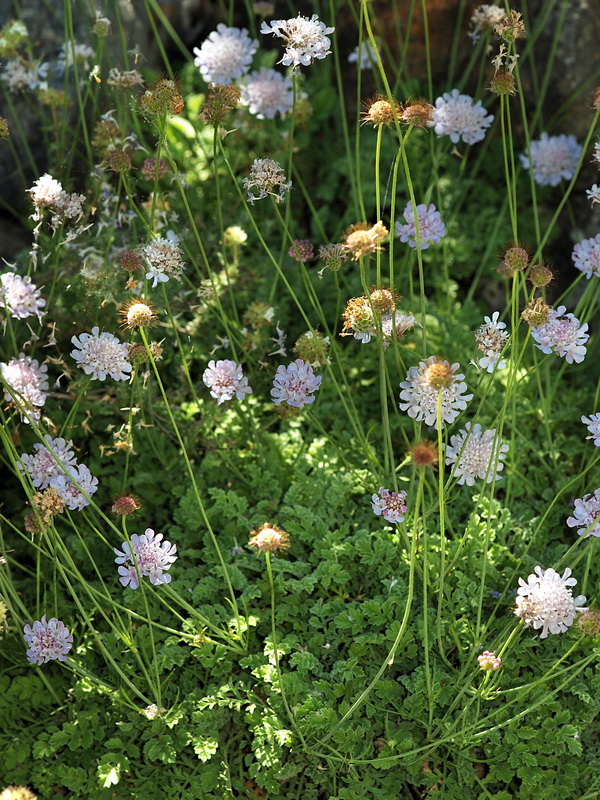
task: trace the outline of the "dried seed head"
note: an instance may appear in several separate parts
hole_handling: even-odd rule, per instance
[[[506,14],[494,25],[494,32],[506,42],[513,42],[518,39],[526,36],[525,26],[522,17],[521,13],[511,9],[510,14]]]
[[[537,327],[545,324],[548,320],[551,309],[541,298],[536,298],[529,302],[521,314],[521,316],[531,327]]]
[[[435,361],[426,368],[423,377],[425,382],[435,389],[439,391],[445,388],[449,388],[452,384],[454,376],[450,365],[444,361]]]
[[[265,326],[270,326],[275,315],[275,309],[264,301],[256,300],[249,305],[243,317],[244,324],[251,327],[255,330],[257,330]]]
[[[344,246],[349,255],[356,261],[357,261],[381,249],[380,242],[387,237],[389,232],[380,220],[373,226],[369,229],[365,223],[359,223],[349,227],[344,238]]]
[[[363,104],[366,110],[362,114],[363,118],[360,124],[366,124],[371,123],[375,127],[382,125],[391,126],[394,122],[395,117],[399,119],[401,116],[402,110],[399,104],[394,100],[392,105],[387,98],[377,94],[374,98]]]
[[[276,526],[269,523],[265,522],[261,528],[251,532],[251,537],[248,542],[249,546],[256,547],[259,552],[275,552],[279,550],[285,550],[289,545],[289,535]]]
[[[119,149],[114,149],[108,152],[107,165],[108,169],[118,173],[123,173],[131,171],[132,167],[131,157],[128,151]]]
[[[534,287],[538,288],[542,288],[550,284],[553,279],[554,275],[551,269],[542,263],[531,266],[527,277]]]
[[[129,516],[133,514],[141,508],[141,502],[137,496],[132,494],[126,494],[118,497],[114,500],[111,506],[111,511],[118,515],[125,516]]]
[[[508,247],[503,251],[502,260],[512,271],[520,271],[526,268],[529,263],[529,255],[526,249],[516,243],[515,245]]]
[[[515,275],[515,270],[506,263],[503,262],[498,266],[497,271],[500,276],[505,279],[510,279]]]
[[[502,70],[498,70],[491,79],[489,89],[498,96],[503,95],[511,96],[516,94],[516,87],[515,80],[512,73]]]
[[[424,99],[417,99],[408,102],[402,107],[400,115],[400,120],[406,124],[412,125],[415,127],[431,127],[433,124],[433,106]]]
[[[581,632],[590,636],[596,636],[600,635],[600,611],[594,609],[590,609],[579,616],[578,621],[578,626]]]
[[[10,134],[8,125],[7,121],[4,117],[0,117],[0,139],[4,139],[8,138]]]
[[[120,312],[123,327],[130,329],[136,329],[142,327],[148,327],[155,321],[156,315],[152,306],[147,303],[136,300],[131,300]]]
[[[324,337],[318,330],[313,331],[309,331],[301,335],[294,345],[294,351],[300,359],[314,367],[328,363],[328,352],[330,344],[328,337]]]
[[[152,114],[164,114],[170,111],[172,114],[179,114],[183,110],[184,102],[179,92],[177,85],[174,80],[164,79],[158,81],[153,87],[145,91],[140,100],[140,104],[143,110]]]
[[[398,299],[393,291],[387,288],[376,288],[370,291],[370,299],[373,310],[375,313],[380,315],[393,313],[396,308],[396,304]]]
[[[319,251],[319,257],[323,262],[326,268],[330,269],[337,272],[348,258],[348,253],[343,244],[339,243],[332,243],[330,244],[320,246]]]
[[[418,467],[425,468],[430,467],[437,468],[439,460],[438,453],[438,448],[436,444],[429,440],[421,440],[415,444],[408,452],[412,459],[413,464]]]
[[[206,124],[216,127],[222,125],[230,111],[234,110],[238,105],[241,95],[240,89],[233,85],[209,84],[206,97],[199,119]]]

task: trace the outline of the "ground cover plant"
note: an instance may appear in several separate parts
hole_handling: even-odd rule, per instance
[[[25,6],[16,3],[0,31],[1,148],[12,158],[15,192],[2,210],[25,229],[28,245],[0,256],[2,479],[0,486],[0,798],[255,798],[319,800],[595,798],[600,790],[599,688],[600,380],[599,357],[600,234],[598,230],[600,71],[557,101],[551,80],[571,19],[569,0],[471,7],[459,1],[445,35],[448,57],[438,76],[430,34],[432,4],[351,2],[214,3],[215,22],[190,47],[159,2],[144,0],[137,10],[151,31],[161,65],[154,70],[128,35],[124,3],[63,4],[63,45],[53,50],[29,33]]]

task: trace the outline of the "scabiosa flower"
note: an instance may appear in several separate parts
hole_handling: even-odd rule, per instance
[[[29,648],[27,652],[27,658],[30,663],[37,665],[47,663],[51,660],[66,661],[73,644],[73,637],[66,626],[56,618],[47,619],[45,614],[41,620],[34,621],[33,626],[28,624],[24,626],[24,639]]]
[[[567,567],[561,577],[552,567],[545,570],[536,565],[534,572],[528,576],[527,583],[519,577],[519,587],[517,593],[515,614],[523,620],[526,626],[541,630],[540,639],[546,638],[549,633],[556,634],[566,632],[573,623],[578,613],[584,612],[589,609],[581,607],[586,599],[583,595],[573,598],[571,587],[577,583],[576,579],[570,577],[572,571]]]
[[[374,47],[371,41],[365,39],[358,45],[354,49],[348,56],[348,62],[352,63],[356,63],[361,70],[370,69],[377,63],[377,57],[378,51],[376,47]]]
[[[271,523],[265,522],[261,528],[251,532],[251,537],[248,542],[248,546],[256,547],[258,552],[275,552],[279,550],[286,550],[289,546],[289,535]]]
[[[91,375],[92,379],[97,379],[104,381],[108,375],[115,381],[124,380],[129,380],[129,373],[133,370],[128,358],[128,346],[112,334],[105,332],[100,333],[96,325],[90,333],[83,333],[78,337],[74,336],[71,340],[76,347],[71,353],[72,357],[84,371],[87,375]]]
[[[153,280],[152,288],[156,287],[158,283],[167,282],[170,276],[179,277],[185,266],[182,259],[182,252],[177,239],[158,237],[140,249],[148,265],[148,271],[145,276],[147,280]]]
[[[344,323],[340,336],[352,336],[364,344],[370,342],[372,336],[376,334],[377,329],[375,319],[374,310],[368,298],[362,297],[352,298],[348,301],[342,316]]]
[[[320,21],[315,13],[310,19],[299,14],[296,18],[285,20],[273,20],[269,23],[263,21],[260,30],[262,34],[272,34],[277,37],[283,39],[286,45],[283,57],[278,63],[296,68],[310,65],[314,59],[322,59],[331,53],[331,42],[327,36],[335,31],[335,27],[328,27]]]
[[[384,349],[388,348],[392,341],[398,341],[410,330],[416,325],[422,328],[422,324],[411,314],[406,314],[396,311],[390,314],[384,315],[381,319],[381,327],[383,339]]]
[[[587,279],[591,279],[592,276],[600,277],[600,233],[595,236],[584,240],[573,247],[572,259],[576,268],[584,273]]]
[[[91,496],[97,491],[98,483],[98,479],[92,475],[87,466],[81,464],[77,466],[69,466],[67,469],[68,475],[58,470],[50,480],[50,487],[57,490],[61,499],[65,502],[69,510],[81,510],[90,504],[90,500],[85,495]]]
[[[4,305],[14,318],[24,319],[36,314],[40,320],[44,313],[42,309],[46,304],[46,300],[40,296],[40,291],[32,282],[28,276],[23,277],[14,273],[6,273],[0,276],[0,304]]]
[[[600,413],[590,415],[590,417],[581,416],[581,421],[588,426],[587,427],[591,435],[586,437],[586,439],[594,439],[594,446],[600,446]]]
[[[477,657],[478,662],[480,668],[484,671],[488,671],[495,670],[499,668],[501,663],[501,657],[496,657],[494,653],[490,651],[485,651]]]
[[[288,249],[288,255],[295,260],[305,263],[314,257],[314,248],[310,240],[294,240],[294,244]]]
[[[486,112],[482,105],[481,101],[474,102],[473,98],[468,95],[462,94],[456,88],[450,93],[445,93],[436,99],[433,113],[434,131],[439,136],[448,135],[455,145],[461,140],[467,144],[472,145],[479,141],[483,140],[486,131],[493,121],[494,116]]]
[[[119,313],[122,320],[122,326],[131,329],[136,329],[140,327],[149,327],[156,319],[156,314],[154,309],[150,304],[145,302],[131,300]]]
[[[357,262],[361,259],[381,250],[380,243],[387,237],[389,232],[382,222],[379,221],[369,228],[365,223],[358,223],[349,227],[344,237],[344,247],[347,253]]]
[[[391,102],[385,97],[377,93],[374,97],[363,103],[365,109],[362,113],[361,125],[371,123],[375,128],[383,125],[390,126],[394,123],[395,119],[400,119],[402,110],[397,101],[393,97]]]
[[[6,402],[14,402],[19,408],[24,422],[29,422],[30,418],[35,421],[39,421],[40,413],[34,410],[33,407],[42,407],[45,403],[47,397],[45,393],[49,390],[47,375],[48,368],[45,364],[40,366],[38,361],[22,353],[17,357],[6,363],[0,363],[0,370],[3,379],[16,395],[15,399],[8,389],[4,389],[4,398]]]
[[[344,245],[340,243],[331,243],[326,245],[321,245],[319,249],[319,258],[324,264],[323,269],[318,272],[319,277],[322,278],[322,274],[326,268],[335,272],[340,269],[348,258],[348,253]]]
[[[590,536],[600,537],[600,488],[595,490],[594,494],[587,494],[582,498],[576,499],[574,505],[574,515],[567,519],[567,525],[570,527],[578,527],[577,534],[586,538]]]
[[[251,167],[249,176],[243,179],[243,184],[244,188],[248,193],[247,199],[249,203],[253,205],[255,200],[262,199],[270,195],[274,198],[275,202],[281,202],[285,199],[285,195],[292,185],[291,181],[285,182],[285,174],[281,166],[278,162],[271,159],[255,159]],[[258,195],[252,194],[251,189],[258,189]]]
[[[434,204],[420,204],[416,206],[419,229],[420,249],[425,251],[432,244],[438,243],[446,235],[446,229]],[[403,213],[406,224],[401,224],[398,220],[395,224],[396,235],[400,238],[401,242],[408,243],[411,248],[417,249],[417,237],[413,206],[409,201]]]
[[[446,465],[455,464],[453,469],[454,475],[458,477],[458,485],[464,485],[473,486],[476,479],[482,479],[489,483],[497,481],[502,477],[500,473],[504,466],[503,461],[508,450],[508,444],[498,445],[495,428],[483,431],[479,422],[472,426],[469,421],[459,433],[451,437],[450,444],[446,449]]]
[[[203,382],[210,390],[211,396],[217,399],[217,405],[232,399],[234,394],[238,400],[243,400],[246,394],[252,393],[252,389],[248,384],[248,380],[243,374],[241,365],[237,365],[235,361],[229,360],[211,360],[203,375]]]
[[[590,189],[586,190],[586,194],[588,198],[592,203],[592,207],[596,203],[600,203],[600,187],[598,184],[594,184]]]
[[[324,337],[318,330],[306,332],[299,337],[294,346],[294,352],[305,362],[309,364],[314,368],[329,363],[328,351],[330,346],[330,342],[329,337]]]
[[[452,423],[467,406],[468,402],[473,398],[473,394],[464,394],[467,388],[463,374],[459,374],[460,365],[456,363],[451,366],[448,361],[438,360],[434,355],[426,361],[419,362],[419,367],[410,367],[406,380],[400,383],[401,393],[399,407],[417,421],[424,421],[426,425],[437,427],[438,394],[441,394],[441,422]]]
[[[533,169],[534,181],[541,186],[557,186],[562,179],[570,180],[573,176],[583,149],[576,140],[575,136],[563,134],[554,136],[550,136],[544,131],[539,139],[530,142],[531,163],[528,154],[521,154],[520,158],[523,166],[527,169]]]
[[[61,183],[55,179],[50,174],[46,173],[35,181],[32,187],[27,190],[35,207],[38,209],[52,206],[61,200],[64,191]]]
[[[408,451],[414,465],[419,468],[426,468],[430,467],[434,469],[438,468],[439,458],[438,447],[435,442],[425,439],[416,442]]]
[[[406,491],[392,492],[383,487],[379,487],[378,493],[372,494],[372,510],[378,516],[382,516],[387,521],[394,524],[404,521],[407,508],[405,501],[406,495]]]
[[[480,37],[481,32],[486,31],[492,31],[498,23],[502,21],[506,15],[504,9],[488,4],[484,4],[477,7],[474,11],[470,20],[471,30],[468,34],[474,44]]]
[[[317,391],[322,381],[322,376],[315,376],[312,366],[301,359],[296,359],[287,366],[279,365],[273,383],[271,394],[274,404],[285,402],[292,407],[300,407],[314,402],[315,398],[312,394]]]
[[[592,161],[597,163],[600,164],[600,141],[599,141],[595,143],[594,148],[594,152],[592,157]]]
[[[156,534],[150,527],[141,535],[133,534],[130,538],[130,542],[124,541],[121,546],[122,550],[114,549],[116,556],[115,563],[121,565],[118,569],[121,584],[132,589],[137,589],[139,585],[139,578],[148,576],[153,586],[171,582],[171,575],[166,573],[177,559],[176,552],[178,548],[167,541],[162,542],[163,534]]]
[[[73,445],[72,441],[66,442],[64,438],[53,438],[48,434],[44,434],[45,445],[37,442],[33,445],[34,451],[33,455],[24,454],[20,455],[20,469],[24,468],[29,474],[32,480],[33,486],[39,489],[47,489],[53,477],[62,473],[60,466],[56,459],[66,468],[76,464],[76,458],[74,453],[71,449]]]
[[[192,51],[195,55],[194,64],[198,67],[203,78],[208,83],[229,84],[246,73],[250,67],[252,58],[258,47],[258,41],[250,38],[247,29],[229,28],[221,22],[215,31],[211,32],[200,48],[195,47]]]
[[[149,159],[145,159],[141,168],[141,173],[147,180],[152,181],[156,177],[160,179],[166,176],[169,172],[169,168],[165,160],[160,157],[157,170],[157,162],[156,158],[151,158]]]
[[[583,634],[591,636],[598,636],[600,633],[600,612],[596,609],[589,609],[582,614],[578,619],[578,628]]]
[[[506,368],[506,363],[500,360],[500,354],[506,343],[509,337],[505,323],[499,321],[499,311],[493,313],[491,318],[487,316],[484,317],[484,324],[475,332],[475,339],[477,346],[484,354],[478,361],[479,366],[491,373],[496,369],[500,370]]]
[[[244,106],[248,107],[251,114],[256,115],[258,119],[274,119],[277,114],[283,117],[293,108],[293,91],[291,78],[266,67],[261,67],[259,71],[252,72],[240,81],[241,98],[240,103]]]
[[[572,313],[566,314],[566,306],[560,306],[555,310],[550,310],[547,322],[539,326],[533,326],[530,331],[536,347],[546,354],[553,352],[562,357],[570,364],[575,363],[580,363],[584,360],[586,353],[585,344],[590,336],[586,332],[588,328],[587,323],[581,324]]]

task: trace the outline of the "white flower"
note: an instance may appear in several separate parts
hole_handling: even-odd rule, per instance
[[[23,60],[17,58],[8,61],[0,74],[0,78],[7,86],[9,91],[15,93],[27,89],[33,90],[42,86],[47,76],[49,64],[45,63],[24,62]]]
[[[527,154],[519,155],[524,168],[530,169],[533,165],[533,173],[535,182],[542,186],[557,186],[562,179],[569,180],[573,177],[583,148],[577,142],[574,136],[565,134],[550,136],[544,131],[539,140],[530,141],[531,163]]]
[[[600,277],[600,233],[595,236],[584,240],[579,243],[575,244],[572,255],[572,259],[576,268],[584,273],[588,281],[593,276]]]
[[[467,406],[468,402],[473,398],[472,394],[464,394],[467,388],[463,374],[457,374],[461,366],[457,363],[451,365],[446,361],[442,361],[432,356],[426,361],[419,362],[419,367],[410,367],[406,380],[400,383],[401,393],[399,407],[417,421],[424,421],[426,425],[437,427],[438,394],[441,396],[441,422],[452,423]]]
[[[76,458],[71,448],[73,444],[72,441],[66,442],[64,438],[53,438],[48,434],[44,434],[45,445],[37,442],[33,445],[34,451],[33,455],[21,454],[19,468],[23,473],[23,468],[28,472],[32,480],[33,486],[40,490],[46,489],[54,477],[62,473],[60,463],[66,468],[76,465]]]
[[[128,359],[128,346],[112,334],[105,332],[101,333],[96,325],[90,333],[83,333],[78,337],[74,336],[71,340],[77,349],[71,351],[71,356],[78,362],[78,366],[83,369],[86,374],[103,381],[109,376],[115,381],[128,380],[132,367]]]
[[[62,184],[47,173],[35,181],[32,187],[26,191],[30,193],[33,204],[38,208],[51,206],[57,203],[61,198],[64,192]]]
[[[200,48],[192,49],[195,55],[194,64],[198,67],[203,78],[207,83],[230,84],[249,70],[253,56],[258,46],[258,41],[250,38],[247,29],[228,27],[224,24],[219,23],[216,31],[211,32]]]
[[[61,498],[66,504],[69,510],[81,510],[91,503],[83,494],[90,496],[97,491],[98,483],[98,479],[92,475],[87,466],[81,464],[77,466],[69,466],[67,469],[68,475],[59,470],[50,481],[49,487],[57,490]]]
[[[251,73],[241,80],[239,85],[241,92],[240,103],[249,108],[250,113],[256,115],[258,119],[273,119],[279,113],[282,117],[291,110],[293,105],[293,91],[291,78],[283,75],[272,69],[262,68],[258,71]]]
[[[592,157],[592,161],[596,161],[595,162],[600,164],[600,141],[599,141],[595,143],[594,148],[594,153]]]
[[[520,578],[517,593],[515,614],[523,620],[526,626],[541,630],[540,639],[546,638],[550,634],[565,633],[575,620],[577,612],[583,612],[588,609],[581,607],[586,600],[585,596],[572,597],[571,587],[577,583],[576,579],[569,577],[572,571],[567,567],[561,577],[553,568],[543,569],[537,565],[534,572],[528,576],[527,582]]]
[[[570,527],[578,527],[577,535],[586,537],[591,536],[600,537],[600,487],[592,494],[587,494],[582,498],[574,500],[574,515],[567,519],[567,524]]]
[[[152,288],[156,287],[159,282],[168,282],[170,275],[178,279],[185,266],[182,259],[182,252],[177,238],[167,235],[167,238],[157,237],[148,244],[141,248],[141,252],[148,264],[148,270],[145,276],[147,280],[153,280]]]
[[[253,205],[255,200],[262,199],[270,195],[274,198],[275,202],[281,202],[285,199],[285,195],[292,185],[291,181],[285,183],[285,174],[281,166],[278,162],[271,159],[255,159],[251,167],[249,176],[243,179],[243,183],[244,189],[248,192],[247,199],[249,203]],[[258,189],[258,195],[252,194],[251,189]]]
[[[90,62],[95,58],[95,52],[93,48],[86,44],[78,44],[72,40],[62,45],[57,61],[59,67],[63,72],[65,68],[70,68],[76,63],[85,70],[89,70]]]
[[[37,314],[40,321],[44,313],[41,309],[46,305],[46,300],[40,296],[40,290],[32,283],[31,278],[27,276],[23,277],[14,273],[6,273],[0,276],[0,305],[4,305],[14,318],[24,319]]]
[[[459,478],[458,484],[472,486],[477,479],[483,479],[487,484],[501,479],[500,473],[504,466],[503,461],[508,450],[508,444],[498,444],[495,428],[483,431],[479,422],[472,426],[469,421],[458,434],[452,436],[450,442],[446,449],[446,465],[455,464],[453,468],[453,474]]]
[[[171,574],[165,574],[177,558],[175,554],[177,550],[176,546],[167,541],[162,542],[163,534],[155,534],[153,530],[149,528],[141,535],[133,534],[130,538],[130,542],[124,541],[121,546],[122,552],[115,548],[114,552],[117,556],[115,562],[120,565],[118,570],[121,584],[126,587],[129,585],[131,589],[137,589],[139,585],[139,578],[147,576],[153,585],[159,585],[171,582]]]
[[[500,354],[506,343],[509,337],[505,323],[499,321],[499,311],[493,313],[491,318],[487,316],[484,317],[484,324],[475,332],[475,339],[477,346],[485,355],[479,359],[478,364],[482,369],[486,369],[489,373],[493,373],[495,369],[500,370],[506,368],[506,363],[500,360]]]
[[[590,189],[586,190],[586,194],[588,198],[592,203],[592,207],[596,203],[600,203],[600,187],[598,184],[594,184]]]
[[[326,27],[314,13],[310,19],[300,15],[295,18],[284,20],[272,20],[270,24],[263,21],[260,30],[261,34],[272,34],[284,40],[286,47],[284,54],[280,62],[285,66],[297,67],[310,65],[314,59],[322,59],[331,53],[331,43],[327,35],[334,32],[335,27]]]
[[[433,114],[434,129],[438,136],[449,135],[452,142],[456,144],[461,140],[466,143],[472,145],[484,138],[486,130],[493,122],[494,116],[488,115],[480,100],[475,103],[470,95],[460,94],[456,88],[450,93],[445,93],[436,99]]]
[[[396,311],[392,314],[383,315],[381,319],[381,328],[382,332],[384,349],[387,349],[393,340],[399,341],[409,330],[416,325],[422,328],[422,324],[411,314],[406,314]]]
[[[580,363],[584,360],[586,353],[585,344],[589,338],[587,323],[581,324],[572,313],[565,314],[566,306],[559,306],[556,310],[551,309],[547,322],[539,326],[533,326],[530,331],[536,347],[546,354],[554,352],[565,359],[569,364]]]
[[[25,422],[30,422],[30,419],[36,422],[40,420],[40,413],[34,410],[32,406],[39,407],[44,406],[46,399],[46,393],[49,389],[47,374],[48,367],[44,364],[40,366],[38,361],[21,353],[18,358],[13,358],[10,362],[0,364],[0,370],[3,379],[16,395],[15,399],[6,387],[4,391],[5,402],[15,402],[19,408],[21,415]]]
[[[591,435],[586,437],[586,439],[594,439],[594,446],[600,446],[600,413],[590,415],[590,417],[581,416],[581,421],[588,426],[587,427]]]
[[[237,365],[235,361],[229,360],[211,360],[203,375],[203,382],[210,390],[211,396],[217,399],[217,404],[220,405],[224,402],[232,399],[234,395],[239,400],[245,399],[245,395],[251,393],[252,389],[248,384],[248,380],[243,374],[241,365]]]
[[[377,64],[377,58],[378,50],[375,48],[370,40],[364,39],[361,44],[356,46],[354,50],[348,55],[348,62],[353,63],[357,63],[360,69],[363,70],[373,68],[373,66]]]

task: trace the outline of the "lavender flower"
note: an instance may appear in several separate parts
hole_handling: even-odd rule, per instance
[[[198,67],[203,78],[207,83],[230,84],[236,79],[248,72],[252,61],[252,57],[257,50],[258,42],[249,37],[247,29],[229,28],[224,23],[218,23],[216,31],[211,32],[200,48],[195,47],[193,51],[195,55],[194,64]]]
[[[556,310],[552,309],[549,313],[548,321],[540,326],[533,326],[530,331],[536,347],[546,354],[553,352],[562,357],[570,364],[575,363],[580,363],[584,360],[586,353],[585,344],[590,336],[586,332],[588,328],[587,323],[581,324],[572,313],[565,314],[566,306],[559,306]]]
[[[503,370],[506,366],[506,362],[500,360],[500,354],[506,343],[509,337],[505,323],[499,321],[499,311],[493,313],[491,318],[487,316],[484,317],[484,324],[475,332],[475,339],[477,346],[484,354],[478,361],[478,366],[488,371],[486,372],[492,373],[496,370]]]
[[[453,468],[454,475],[459,477],[458,484],[463,485],[473,486],[477,479],[483,479],[487,483],[498,481],[502,477],[500,473],[504,466],[503,461],[508,450],[508,444],[498,445],[495,428],[483,431],[479,423],[472,424],[468,422],[463,430],[451,437],[450,444],[446,449],[446,465],[455,464]]]
[[[375,514],[382,517],[387,521],[393,524],[403,522],[407,511],[407,507],[405,503],[406,495],[406,491],[394,492],[389,492],[385,487],[380,487],[378,493],[372,494],[372,509]]]
[[[27,658],[30,663],[37,665],[47,663],[51,660],[66,661],[73,644],[73,637],[66,626],[56,618],[52,618],[47,622],[45,614],[41,620],[34,621],[33,626],[28,624],[24,626],[24,639],[29,648],[27,652]]]
[[[545,570],[536,565],[534,572],[528,576],[527,583],[519,577],[519,588],[517,593],[515,614],[523,620],[526,626],[541,630],[540,639],[546,638],[549,633],[556,634],[566,632],[573,623],[578,612],[588,611],[582,605],[586,600],[585,596],[572,597],[571,587],[577,583],[576,579],[569,577],[572,571],[567,567],[561,577],[552,567]]]
[[[320,22],[317,15],[313,14],[310,19],[300,15],[295,18],[284,20],[273,20],[269,23],[263,21],[260,30],[262,34],[271,34],[284,40],[286,48],[283,56],[279,63],[296,68],[310,65],[314,59],[322,59],[331,53],[331,43],[327,35],[335,31],[335,27],[326,27],[324,23]]]
[[[298,407],[312,403],[315,399],[312,395],[319,387],[322,381],[322,376],[315,376],[311,366],[300,359],[297,359],[286,367],[279,365],[273,383],[271,395],[275,404],[286,402],[289,406]]]
[[[90,333],[83,333],[78,337],[72,337],[71,341],[77,348],[70,353],[72,357],[84,371],[87,375],[91,375],[92,379],[97,379],[104,381],[108,375],[115,381],[128,380],[132,367],[128,359],[128,346],[113,335],[106,332],[101,333],[96,325]]]
[[[445,93],[436,99],[433,114],[433,119],[435,132],[438,136],[449,135],[451,140],[455,144],[461,140],[466,143],[472,145],[484,138],[486,130],[493,122],[494,116],[487,114],[480,101],[475,102],[469,95],[461,94],[456,88],[450,93]]]
[[[80,464],[81,465],[67,467],[67,471],[68,475],[58,470],[50,480],[49,484],[50,488],[56,489],[69,510],[81,510],[90,504],[90,500],[85,495],[90,496],[97,491],[98,483],[98,479],[92,475],[87,466]]]
[[[17,357],[6,363],[0,363],[0,371],[3,379],[17,397],[13,398],[13,394],[5,388],[4,397],[6,402],[14,402],[19,407],[21,415],[25,422],[39,421],[41,414],[32,408],[44,406],[46,399],[45,392],[49,390],[47,375],[48,368],[45,364],[40,366],[38,361],[22,353]]]
[[[46,305],[46,300],[40,297],[40,291],[32,282],[28,276],[23,277],[14,273],[6,273],[0,276],[0,305],[3,305],[14,318],[23,319],[36,315],[40,321],[44,313],[41,309]]]
[[[155,534],[153,530],[149,528],[141,535],[133,534],[130,538],[130,542],[122,542],[122,551],[114,549],[116,556],[115,563],[121,565],[118,569],[121,584],[125,587],[129,585],[131,589],[137,589],[139,585],[139,578],[148,576],[153,586],[171,582],[171,575],[166,573],[177,558],[176,553],[177,547],[166,541],[162,542],[163,534]]]
[[[420,250],[426,250],[432,244],[438,243],[446,234],[446,229],[434,204],[429,204],[428,208],[425,204],[419,204],[416,208],[419,228]],[[403,243],[407,242],[412,249],[417,249],[416,226],[412,204],[408,203],[403,213],[406,224],[401,225],[399,221],[395,223],[396,234]]]
[[[283,117],[293,108],[293,92],[291,78],[283,75],[272,69],[261,67],[259,71],[251,73],[241,80],[239,85],[241,91],[240,104],[248,107],[251,114],[255,115],[259,119],[274,119],[277,114]]]
[[[526,169],[533,169],[534,181],[541,186],[557,186],[562,179],[569,180],[573,177],[582,149],[573,135],[564,135],[550,136],[544,132],[538,140],[530,141],[531,163],[528,154],[522,154],[520,158],[523,165]]]
[[[596,413],[588,417],[582,416],[581,421],[586,424],[591,435],[586,437],[586,439],[594,439],[594,446],[600,446],[600,413]]]
[[[578,527],[577,534],[586,538],[590,536],[600,537],[600,488],[597,488],[593,495],[587,494],[582,498],[575,500],[574,507],[574,515],[567,519],[567,525],[570,527]]]
[[[46,445],[39,443],[33,444],[34,451],[33,455],[21,454],[19,468],[28,472],[32,480],[33,486],[40,490],[48,488],[52,479],[59,474],[63,474],[57,460],[66,468],[76,465],[76,458],[71,448],[73,444],[72,441],[66,442],[64,438],[53,438],[48,434],[44,434]]]
[[[203,375],[204,384],[210,389],[211,396],[217,399],[217,404],[220,405],[224,402],[232,399],[234,394],[238,400],[243,400],[252,390],[248,383],[248,379],[243,376],[242,367],[232,360],[211,360]]]
[[[588,280],[593,276],[600,277],[600,233],[594,237],[586,239],[574,246],[572,257],[575,267],[579,270],[583,272]]]
[[[426,425],[437,427],[438,394],[441,396],[441,422],[452,423],[467,406],[468,402],[473,398],[473,394],[464,394],[467,388],[463,374],[457,374],[461,366],[457,363],[451,365],[446,361],[442,361],[432,356],[426,361],[419,362],[419,367],[410,367],[406,380],[400,383],[401,393],[399,407],[417,421],[424,421]]]

